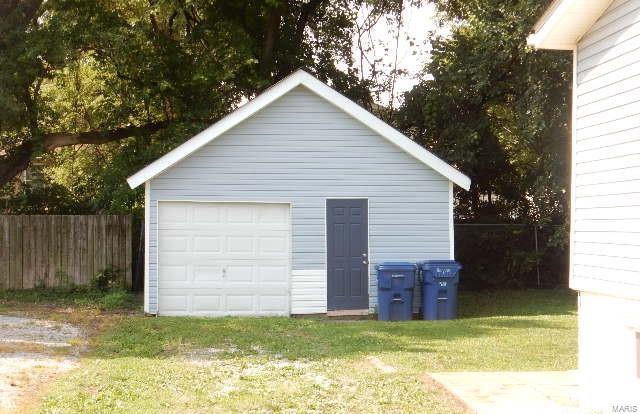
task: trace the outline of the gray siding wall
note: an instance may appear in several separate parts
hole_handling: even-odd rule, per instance
[[[575,119],[573,168],[574,192],[572,223],[572,288],[602,293],[640,298],[640,0],[615,0],[579,42],[577,51]]]
[[[386,260],[449,259],[449,181],[359,122],[305,88],[297,87],[264,109],[152,180],[150,184],[150,207],[149,312],[157,312],[157,200],[240,201],[275,201],[292,203],[292,270],[325,270],[325,198],[369,198],[370,260],[370,308],[376,307],[375,264]]]

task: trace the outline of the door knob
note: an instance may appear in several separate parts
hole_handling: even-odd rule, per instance
[[[368,258],[366,253],[363,253],[362,256],[363,258],[362,263],[366,265],[370,264],[369,263]]]

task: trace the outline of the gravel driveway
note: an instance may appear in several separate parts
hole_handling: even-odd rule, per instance
[[[70,324],[33,318],[12,316],[0,315],[0,413],[8,413],[17,409],[27,398],[32,397],[40,389],[41,385],[50,382],[52,378],[59,374],[75,367],[78,359],[77,355],[84,336],[82,330]]]

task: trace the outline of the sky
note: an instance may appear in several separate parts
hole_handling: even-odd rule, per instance
[[[418,81],[423,68],[428,61],[430,54],[430,47],[429,36],[430,32],[445,33],[445,29],[439,27],[437,22],[434,4],[427,3],[418,7],[406,5],[402,14],[402,24],[396,49],[396,39],[398,31],[397,22],[382,19],[371,29],[371,39],[365,38],[365,42],[372,47],[372,51],[367,53],[370,60],[381,58],[381,66],[384,73],[389,74],[393,68],[397,49],[397,68],[407,70],[408,75],[398,77],[394,90],[394,107],[401,103],[401,95],[412,88]],[[388,90],[380,95],[379,103],[387,105],[390,99],[390,91]],[[354,62],[360,62],[360,53],[356,37],[354,41]],[[359,13],[359,23],[362,24],[366,18],[369,8],[362,8]],[[365,65],[364,76],[368,77],[369,73]],[[386,47],[390,50],[385,56],[383,52]]]

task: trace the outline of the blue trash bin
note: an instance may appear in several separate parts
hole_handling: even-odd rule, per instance
[[[385,262],[376,266],[378,287],[378,319],[387,321],[392,320],[412,320],[412,315],[413,291],[415,285],[416,271],[416,264],[409,262]]]
[[[459,281],[459,271],[462,267],[458,262],[451,260],[431,260],[418,263],[420,273],[422,281],[422,311],[424,320],[442,320],[455,319],[457,316],[457,289]]]

